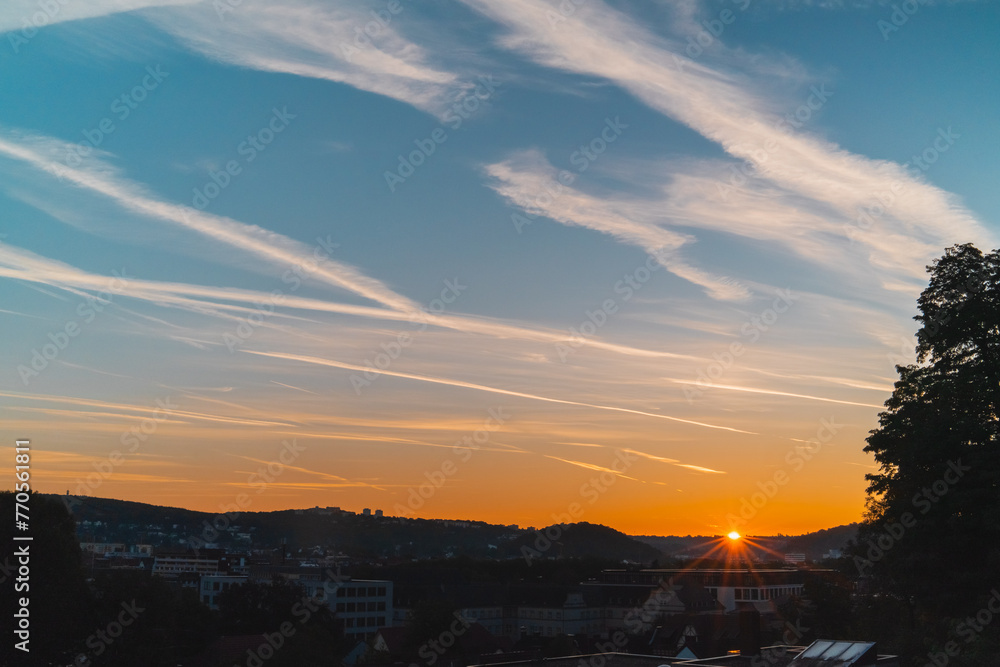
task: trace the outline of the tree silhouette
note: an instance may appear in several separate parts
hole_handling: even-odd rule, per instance
[[[94,613],[93,604],[85,582],[79,545],[75,533],[75,521],[57,498],[31,493],[29,500],[30,532],[17,534],[32,536],[31,542],[14,542],[15,493],[4,491],[0,494],[0,513],[5,519],[0,525],[0,541],[5,546],[0,554],[0,584],[3,588],[4,627],[10,627],[0,652],[0,664],[34,665],[67,664],[72,661],[75,649],[82,645]],[[17,601],[23,597],[29,599],[30,627],[30,654],[15,650],[12,619]],[[26,545],[29,552],[27,561],[28,574],[22,577],[19,571],[21,558],[15,552]]]
[[[867,523],[863,524],[854,560],[862,574],[872,574],[877,584],[913,603],[927,618],[961,617],[977,610],[1000,581],[1000,444],[998,440],[998,403],[1000,399],[1000,251],[984,254],[971,244],[952,246],[928,268],[931,281],[918,300],[917,364],[896,367],[899,377],[885,411],[879,415],[879,427],[870,433],[865,451],[874,454],[880,472],[869,474]]]

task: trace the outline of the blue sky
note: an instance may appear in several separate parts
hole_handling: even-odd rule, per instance
[[[638,533],[795,532],[859,519],[871,460],[860,450],[894,381],[893,364],[912,360],[915,299],[926,282],[924,266],[956,242],[994,249],[1000,212],[996,176],[1000,7],[984,2],[890,4],[747,0],[651,2],[509,0],[446,2],[51,2],[7,2],[0,11],[0,279],[4,336],[0,400],[10,434],[36,442],[35,487],[214,510],[247,492],[253,509],[327,505],[382,508],[387,513],[544,525],[584,496],[585,519]],[[763,492],[780,471],[789,479],[742,516],[743,501]],[[277,473],[264,488],[251,487],[252,476],[268,463]]]

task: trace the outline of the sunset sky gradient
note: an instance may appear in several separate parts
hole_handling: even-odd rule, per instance
[[[1000,193],[997,187],[1000,5],[983,2],[921,2],[904,16],[887,3],[778,0],[603,2],[598,0],[310,1],[15,0],[0,7],[0,313],[3,335],[0,404],[8,440],[32,439],[34,488],[217,511],[245,493],[250,511],[324,505],[402,515],[542,526],[564,519],[575,502],[580,519],[637,534],[795,534],[859,520],[872,459],[861,451],[895,379],[894,364],[913,362],[915,300],[926,282],[925,266],[955,242],[997,247]]]

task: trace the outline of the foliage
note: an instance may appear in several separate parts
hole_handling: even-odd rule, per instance
[[[14,542],[15,493],[5,491],[0,493],[0,514],[5,518],[0,524],[0,541],[4,545],[0,581],[4,589],[2,610],[5,627],[11,625],[17,602],[22,597],[29,599],[30,641],[30,654],[14,649],[13,633],[9,631],[0,651],[0,664],[48,664],[57,660],[69,662],[76,647],[81,646],[88,631],[88,621],[93,611],[93,605],[84,580],[80,550],[75,533],[75,523],[59,498],[31,493],[28,501],[29,531],[20,534],[31,536],[31,541]],[[28,546],[28,573],[26,578],[18,574],[20,564],[15,550]]]
[[[872,590],[903,606],[923,636],[925,653],[953,638],[954,627],[980,604],[1000,582],[1000,452],[998,412],[1000,401],[1000,251],[984,254],[971,244],[953,246],[928,269],[931,281],[918,300],[917,363],[896,367],[899,377],[864,451],[873,454],[880,470],[869,475],[867,520],[852,551],[859,573],[872,576]],[[913,635],[903,626],[897,632],[901,645],[913,646]]]

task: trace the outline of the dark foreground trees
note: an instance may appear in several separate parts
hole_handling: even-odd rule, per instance
[[[865,451],[874,454],[880,472],[868,475],[868,515],[853,559],[861,574],[871,575],[874,588],[902,600],[915,624],[936,622],[945,627],[937,641],[954,640],[972,655],[972,637],[994,634],[1000,625],[1000,613],[992,614],[991,623],[965,622],[986,608],[1000,582],[1000,443],[998,439],[998,406],[1000,402],[1000,250],[985,254],[969,244],[952,247],[930,267],[931,281],[918,300],[917,364],[896,367],[900,377],[879,418],[879,427],[871,432]]]
[[[15,493],[4,491],[0,493],[0,542],[3,546],[0,552],[0,609],[3,615],[4,640],[0,648],[0,665],[33,665],[68,664],[87,636],[89,626],[87,622],[94,612],[94,606],[85,582],[79,545],[75,535],[75,523],[63,504],[56,499],[31,493],[27,503],[29,529],[21,533],[15,528]],[[14,644],[21,641],[12,632],[22,625],[22,620],[14,615],[27,614],[23,622],[27,627],[29,641],[26,652],[17,649]],[[15,537],[31,536],[31,541],[14,541]],[[20,603],[22,599],[28,603],[23,609]]]

